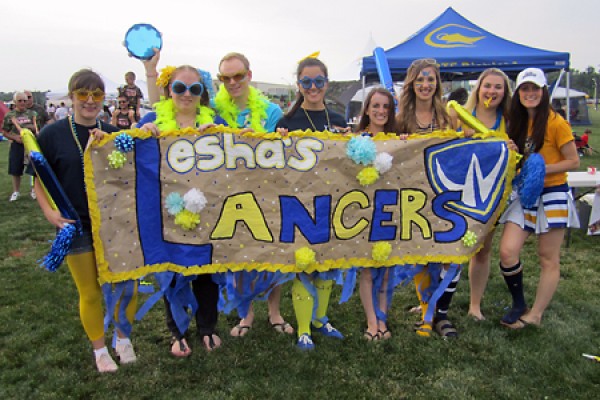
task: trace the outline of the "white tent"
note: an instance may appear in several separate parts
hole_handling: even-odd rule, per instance
[[[573,125],[591,125],[591,121],[589,117],[588,109],[586,99],[586,93],[571,89],[567,90],[565,87],[556,87],[553,89],[552,106],[556,109],[561,109],[569,113],[569,122]]]

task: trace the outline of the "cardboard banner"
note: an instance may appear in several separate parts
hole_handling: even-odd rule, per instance
[[[504,138],[487,135],[466,139],[453,131],[411,136],[408,141],[381,134],[371,139],[378,156],[384,154],[389,163],[373,184],[361,184],[356,176],[370,165],[358,164],[349,157],[347,148],[351,137],[328,133],[295,132],[285,139],[276,134],[236,134],[230,128],[217,127],[202,134],[190,129],[164,134],[156,139],[138,130],[126,131],[135,141],[134,151],[116,155],[115,134],[106,136],[101,142],[93,142],[85,154],[85,172],[97,261],[102,283],[138,278],[149,273],[168,270],[189,274],[245,270],[296,272],[324,271],[338,268],[386,266],[432,262],[465,263],[478,249],[498,218],[508,197],[516,163],[515,153],[508,150]],[[303,247],[314,251],[316,261],[308,266],[297,266],[295,252]],[[389,255],[374,258],[373,251],[377,243],[388,243]]]

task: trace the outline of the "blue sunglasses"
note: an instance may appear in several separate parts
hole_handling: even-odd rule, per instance
[[[301,79],[300,79],[296,82],[301,85],[302,88],[306,90],[310,89],[313,85],[318,89],[322,89],[328,81],[329,80],[325,77],[321,75],[320,75],[315,78],[314,79],[307,76],[305,76]]]
[[[192,96],[201,96],[204,91],[204,85],[199,82],[195,82],[188,86],[183,82],[179,80],[175,80],[171,85],[171,89],[174,94],[181,95],[185,94],[186,91],[189,91]]]

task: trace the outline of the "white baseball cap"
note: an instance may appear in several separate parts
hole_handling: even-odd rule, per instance
[[[530,82],[541,88],[547,86],[547,81],[543,71],[537,68],[527,68],[519,73],[517,77],[515,90],[517,90],[523,83]]]

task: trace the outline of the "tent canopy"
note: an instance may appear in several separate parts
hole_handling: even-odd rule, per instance
[[[404,42],[385,51],[392,76],[394,81],[402,80],[408,68],[414,60],[422,58],[432,58],[436,60],[445,79],[455,79],[464,80],[476,78],[479,73],[490,67],[496,67],[513,77],[527,67],[537,67],[547,72],[569,68],[569,53],[554,52],[521,45],[496,36],[474,24],[449,7],[438,17]],[[371,56],[363,58],[361,74],[368,81],[378,80],[375,58]]]

